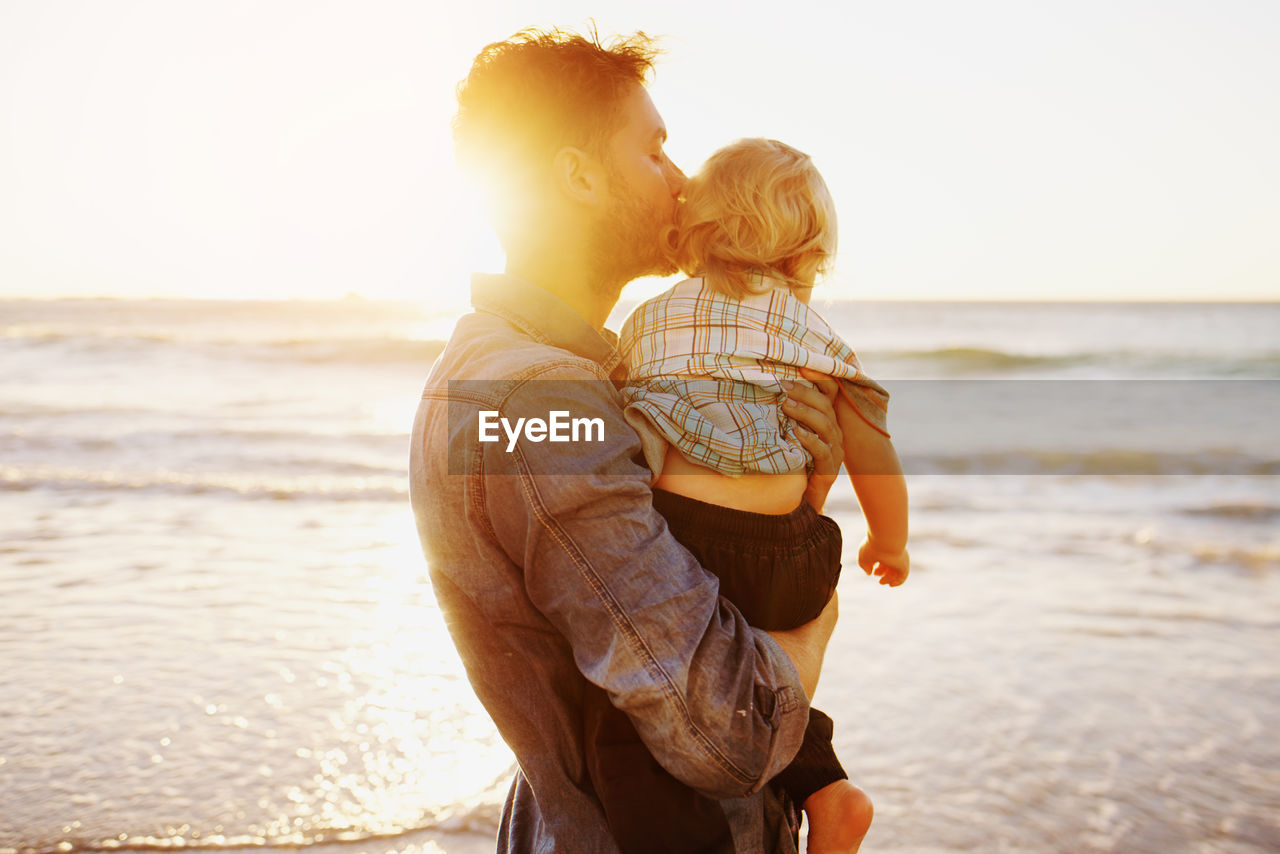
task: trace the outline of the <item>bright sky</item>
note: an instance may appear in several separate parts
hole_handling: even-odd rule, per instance
[[[455,170],[449,137],[454,87],[481,46],[531,24],[581,28],[593,17],[604,35],[643,28],[666,46],[651,93],[671,132],[668,153],[689,172],[720,144],[745,136],[773,136],[812,153],[831,186],[841,218],[841,257],[826,296],[867,298],[1162,299],[1280,299],[1280,4],[1255,0],[926,0],[734,3],[730,13],[684,0],[448,4],[447,10],[419,0],[112,0],[0,0],[0,296],[79,295],[229,297],[381,297],[423,299],[444,308],[464,306],[468,271],[501,269],[502,257]],[[655,285],[642,282],[624,295],[645,296]]]

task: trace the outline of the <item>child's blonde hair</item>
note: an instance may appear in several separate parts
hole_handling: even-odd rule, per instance
[[[687,276],[702,276],[712,288],[736,298],[770,289],[765,278],[783,281],[790,287],[812,287],[817,277],[827,273],[836,248],[837,227],[835,207],[827,187],[808,155],[773,139],[742,139],[715,152],[687,184],[675,227],[669,230],[666,241],[667,254]]]

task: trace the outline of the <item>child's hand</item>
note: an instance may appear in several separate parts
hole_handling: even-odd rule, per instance
[[[905,548],[895,552],[882,550],[868,538],[860,547],[858,561],[861,568],[869,575],[879,576],[879,584],[896,587],[904,583],[909,573],[910,563],[909,556]]]

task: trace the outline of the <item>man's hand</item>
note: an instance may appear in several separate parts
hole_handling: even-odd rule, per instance
[[[872,538],[868,538],[860,547],[858,561],[860,566],[867,574],[879,577],[879,584],[896,587],[905,582],[909,573],[910,561],[907,551],[903,549],[893,552],[879,548]]]
[[[803,497],[820,514],[827,496],[838,475],[844,459],[843,435],[839,426],[834,403],[838,390],[837,382],[829,376],[801,368],[802,375],[818,387],[814,389],[794,382],[787,387],[787,398],[783,404],[784,412],[802,425],[796,429],[797,438],[814,459],[814,469]]]
[[[787,654],[799,674],[801,682],[809,698],[813,697],[816,691],[826,649],[838,618],[838,597],[834,593],[819,616],[812,621],[792,630],[767,632]]]

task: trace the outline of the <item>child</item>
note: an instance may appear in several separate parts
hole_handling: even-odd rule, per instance
[[[691,180],[667,250],[689,278],[637,308],[622,329],[621,346],[630,372],[623,393],[627,420],[636,428],[654,476],[654,503],[673,533],[720,580],[721,591],[755,628],[789,630],[817,617],[834,592],[840,569],[841,538],[837,525],[803,501],[812,462],[785,410],[785,384],[803,381],[801,367],[834,377],[840,389],[835,403],[848,469],[869,529],[859,553],[859,565],[886,585],[898,586],[908,577],[906,490],[900,466],[885,426],[886,392],[862,373],[853,352],[807,304],[816,278],[827,269],[836,245],[835,212],[827,187],[807,155],[773,140],[749,139],[721,148]],[[713,832],[716,811],[707,798],[682,806],[662,800],[661,767],[637,768],[634,746],[624,749],[615,710],[595,707],[588,715],[588,764],[622,850],[714,850],[724,844]],[[809,816],[809,852],[856,851],[870,823],[871,803],[847,778],[831,747],[831,721],[813,709],[803,745],[795,760],[775,780]],[[666,836],[654,837],[659,822]]]

